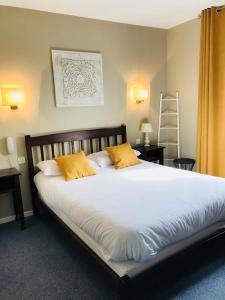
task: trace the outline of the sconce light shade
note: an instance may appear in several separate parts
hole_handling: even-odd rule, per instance
[[[137,104],[139,104],[143,102],[147,99],[148,95],[148,90],[139,85],[135,85],[132,87],[131,94],[132,98],[136,101]]]
[[[2,104],[4,106],[10,106],[11,109],[14,110],[18,109],[18,105],[20,105],[22,101],[22,94],[20,90],[21,89],[15,88],[1,88],[1,92]]]
[[[15,150],[14,141],[12,137],[8,136],[7,138],[6,136],[6,144],[7,152],[9,155],[14,153]]]

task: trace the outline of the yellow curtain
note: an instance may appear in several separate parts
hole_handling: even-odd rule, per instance
[[[199,99],[198,112],[197,153],[197,171],[201,173],[224,177],[225,177],[225,9],[218,10],[217,8],[211,8],[203,11],[201,18],[201,34],[200,57]]]

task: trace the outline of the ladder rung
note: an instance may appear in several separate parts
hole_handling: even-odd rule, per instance
[[[157,144],[162,145],[171,145],[175,146],[179,145],[175,142],[161,142]]]
[[[165,161],[172,161],[176,158],[164,158]]]
[[[173,115],[177,115],[177,113],[175,112],[165,112],[163,113],[162,111],[161,115],[164,116]]]
[[[174,98],[162,98],[162,101],[176,101],[178,99]]]
[[[175,126],[171,125],[166,125],[159,128],[163,130],[169,130],[167,129],[171,130],[169,129],[173,130],[175,130],[179,129]]]
[[[176,113],[178,112],[174,109],[167,108],[165,109],[160,113]]]

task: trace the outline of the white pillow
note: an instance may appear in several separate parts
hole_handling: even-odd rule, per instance
[[[62,175],[62,174],[55,160],[45,160],[47,161],[42,161],[37,164],[36,167],[37,167],[45,174],[43,175],[50,176],[58,176]]]
[[[61,176],[62,174],[62,173],[57,164],[55,160],[45,160],[47,161],[42,161],[37,164],[36,167],[37,167],[43,172],[45,176]],[[93,160],[89,159],[88,160],[89,163],[95,170],[99,168],[99,166]]]
[[[134,152],[137,157],[141,155],[141,152],[135,149],[133,149]]]
[[[94,170],[99,169],[99,165],[95,162],[87,157],[88,162],[92,168],[96,169]]]
[[[112,161],[109,156],[107,152],[108,151],[99,151],[101,152],[96,152],[88,155],[87,157],[91,160],[95,162],[99,167],[104,168],[112,165],[113,164]],[[134,149],[133,150],[134,152],[137,157],[141,154],[140,152]]]
[[[112,165],[112,161],[109,156],[107,152],[105,151],[99,151],[101,152],[96,152],[88,155],[87,157],[91,160],[98,164],[99,167],[104,168],[108,166],[111,166]]]

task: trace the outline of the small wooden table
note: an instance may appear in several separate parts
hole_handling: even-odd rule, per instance
[[[141,159],[151,162],[159,162],[159,164],[163,165],[164,163],[164,149],[165,147],[155,145],[151,145],[147,147],[146,147],[143,145],[133,146],[132,148],[137,150],[142,153],[141,154],[139,157]]]
[[[20,187],[19,176],[22,174],[15,168],[10,168],[6,169],[1,169],[0,172],[0,194],[11,192],[12,192],[13,196],[15,213],[16,217],[16,221],[20,221],[20,226],[22,230],[25,229],[24,213],[21,192]]]

